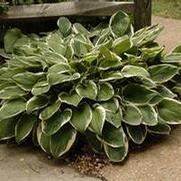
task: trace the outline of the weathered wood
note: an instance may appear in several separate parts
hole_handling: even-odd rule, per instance
[[[67,2],[48,4],[43,4],[25,5],[10,7],[10,8],[7,12],[0,16],[0,21],[19,20],[23,19],[46,18],[62,16],[80,16],[78,15],[85,16],[109,16],[115,13],[116,11],[121,10],[125,11],[125,12],[129,13],[133,12],[134,6],[133,8],[134,4],[133,2],[107,2],[101,3],[103,2],[96,2],[87,1],[83,2]]]
[[[151,25],[151,18],[152,0],[134,0],[135,4],[134,2],[134,15],[135,29],[137,30],[146,26],[147,26]]]

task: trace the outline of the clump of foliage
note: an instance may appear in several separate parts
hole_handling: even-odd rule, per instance
[[[121,11],[112,16],[108,25],[99,25],[88,30],[79,23],[72,24],[67,18],[62,17],[57,21],[58,30],[49,33],[45,36],[41,37],[35,34],[25,35],[18,29],[12,29],[7,32],[4,38],[4,48],[9,58],[5,58],[5,63],[1,65],[0,72],[0,139],[5,140],[15,137],[16,142],[20,144],[28,137],[32,137],[34,144],[39,146],[46,152],[57,158],[60,157],[69,151],[75,143],[76,139],[79,135],[84,135],[84,139],[89,143],[91,147],[96,153],[100,153],[104,151],[109,159],[114,162],[119,162],[125,159],[128,153],[129,140],[137,144],[142,144],[146,138],[147,134],[169,134],[171,130],[170,125],[181,124],[181,104],[180,100],[181,92],[181,47],[177,47],[172,53],[166,54],[163,52],[164,48],[159,46],[154,40],[162,29],[157,25],[144,28],[134,33],[129,16]]]

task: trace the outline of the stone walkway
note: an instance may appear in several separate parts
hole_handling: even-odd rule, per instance
[[[138,151],[130,153],[128,158],[123,164],[119,164],[110,166],[104,168],[103,173],[104,177],[109,181],[181,181],[181,126],[179,126],[173,130],[171,136],[165,138],[154,144],[149,146],[143,151]],[[31,148],[27,147],[8,146],[0,143],[0,181],[69,181],[99,181],[99,179],[84,177],[81,176],[72,169],[60,161],[48,160],[46,156],[38,151]],[[153,18],[153,24],[158,23],[165,26],[165,30],[161,34],[158,40],[161,44],[166,46],[168,51],[173,48],[177,44],[181,43],[181,21],[156,17]]]

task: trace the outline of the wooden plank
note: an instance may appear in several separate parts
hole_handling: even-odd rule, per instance
[[[134,0],[135,3],[134,8],[134,17],[135,29],[137,30],[143,28],[143,27],[151,25],[151,16],[152,4],[152,0]]]
[[[113,14],[117,11],[119,10],[123,10],[128,13],[133,12],[134,6],[133,8],[134,4],[133,2],[107,2],[101,3],[103,2],[96,2],[87,1],[83,2],[67,2],[48,4],[25,5],[10,7],[10,8],[7,12],[0,16],[0,21],[19,20],[23,19],[46,18],[62,16],[79,16],[77,15],[86,16],[109,16]]]

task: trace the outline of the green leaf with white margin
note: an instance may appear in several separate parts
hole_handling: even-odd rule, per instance
[[[84,103],[79,106],[78,107],[78,108],[73,109],[72,117],[70,121],[70,122],[75,129],[80,132],[85,132],[89,125],[92,119],[92,112],[90,106],[86,103]]]
[[[79,73],[75,73],[72,75],[66,74],[52,73],[50,74],[48,74],[48,81],[50,85],[55,85],[67,82],[72,82],[70,81],[76,80],[80,78],[80,74]]]
[[[59,110],[61,103],[58,99],[57,101],[56,101],[52,104],[48,106],[39,114],[39,118],[42,120],[47,120],[51,117]]]
[[[31,91],[31,93],[35,96],[41,95],[48,92],[50,88],[50,86],[47,81],[48,80],[41,80],[37,82],[33,87]]]
[[[21,38],[22,34],[20,30],[16,28],[12,28],[14,29],[9,29],[6,33],[4,37],[4,46],[6,53],[12,53],[14,44],[15,44],[18,39]]]
[[[13,117],[8,119],[2,120],[0,122],[0,140],[6,140],[11,138],[15,136],[15,127],[18,120],[16,117]]]
[[[159,121],[157,125],[153,126],[148,126],[147,128],[148,132],[155,134],[164,135],[169,135],[171,131],[171,127],[166,123],[165,123],[164,119],[163,121],[160,117],[158,119]]]
[[[27,94],[27,92],[26,92],[20,88],[16,86],[9,86],[11,87],[7,87],[1,90],[0,91],[0,99],[15,99],[23,96]]]
[[[46,41],[47,39],[47,43],[49,47],[50,48],[55,52],[64,56],[66,52],[66,48],[63,44],[63,41],[61,37],[58,33],[51,33],[47,36]]]
[[[118,55],[120,55],[130,49],[132,46],[133,45],[130,38],[129,39],[128,35],[125,35],[117,39],[115,39],[115,41],[113,43],[113,47],[112,47],[114,52]]]
[[[110,124],[109,123],[105,123],[104,126],[102,133],[102,135],[97,135],[97,137],[101,142],[110,146],[116,148],[120,147],[124,145],[124,140],[125,134],[122,127],[118,128],[116,128]]]
[[[33,97],[27,101],[26,107],[26,111],[28,114],[32,113],[32,112],[43,108],[47,106],[49,102],[48,98],[45,96],[35,96]]]
[[[106,82],[101,82],[103,83],[99,83],[98,86],[97,101],[106,101],[110,99],[114,96],[114,89],[111,84]]]
[[[106,116],[106,112],[104,108],[100,105],[96,105],[92,111],[92,119],[89,126],[93,132],[99,135],[103,134],[102,133],[103,127],[105,122]]]
[[[42,128],[43,132],[47,135],[52,135],[54,134],[62,127],[67,123],[69,122],[72,116],[72,110],[67,108],[68,109],[66,109],[62,112],[59,111],[54,114],[51,118],[47,120],[43,120],[42,123]]]
[[[123,76],[123,77],[127,78],[134,77],[145,77],[145,78],[149,77],[149,72],[148,74],[147,70],[142,67],[131,65],[127,65],[125,66],[124,66],[122,70],[121,71],[121,72]]]
[[[25,114],[26,115],[22,115],[16,125],[15,130],[15,138],[17,143],[19,143],[25,139],[31,132],[35,123],[37,120],[37,116],[33,115],[29,115]]]
[[[170,98],[166,98],[162,100],[158,105],[158,113],[161,118],[168,124],[174,125],[179,124],[181,124],[181,102]]]
[[[100,103],[101,107],[102,105],[106,111],[107,112],[111,112],[116,113],[118,111],[119,107],[119,103],[118,99],[114,98],[113,99],[103,102]]]
[[[27,91],[30,91],[34,85],[35,85],[37,81],[45,76],[45,74],[43,73],[38,73],[27,72],[23,73],[20,73],[13,76],[12,78],[16,83],[17,84],[23,89]]]
[[[56,134],[52,135],[50,143],[51,152],[54,157],[56,158],[60,157],[67,152],[68,152],[74,143],[76,139],[77,132],[74,128],[69,125],[66,125],[60,129]]]
[[[171,98],[177,97],[176,93],[175,95],[170,89],[169,90],[166,86],[162,85],[158,87],[157,88],[158,93],[159,92],[162,97],[166,97]]]
[[[37,129],[37,139],[38,143],[44,152],[50,153],[50,142],[51,136],[49,136],[43,133],[41,128],[41,124],[40,123]]]
[[[16,100],[12,100],[4,102],[0,109],[0,120],[2,120],[10,118],[15,116],[25,111],[26,107],[26,101],[23,99],[14,99]]]
[[[149,105],[143,105],[145,106],[140,106],[138,107],[141,112],[142,116],[142,124],[150,126],[154,126],[158,124],[158,116],[156,111],[155,108]]]
[[[59,63],[57,64],[56,64],[52,66],[48,69],[48,74],[56,74],[54,73],[60,74],[70,72],[70,68],[71,69],[69,65],[66,63]]]
[[[81,34],[87,37],[88,35],[89,37],[90,33],[84,26],[79,23],[74,23],[73,26],[73,31],[77,34]]]
[[[174,66],[175,65],[165,64],[161,64],[159,65],[154,65],[149,67],[148,70],[150,74],[152,80],[157,83],[163,83],[168,81],[174,77],[178,72],[178,67]]]
[[[123,117],[121,108],[120,107],[116,113],[107,111],[106,114],[106,121],[108,122],[117,128],[119,128],[121,125],[122,119]]]
[[[172,52],[175,53],[181,53],[181,45],[179,45],[173,49]]]
[[[133,126],[137,126],[141,124],[142,119],[142,115],[140,111],[137,106],[136,106],[133,104],[129,104],[124,107],[125,110],[123,118],[123,122],[127,123],[128,124]]]
[[[101,77],[103,77],[98,81],[103,82],[112,81],[119,80],[124,78],[121,72],[117,71],[113,71],[111,72],[107,72],[103,73]]]
[[[128,84],[128,85],[124,87],[123,92],[124,99],[129,102],[133,102],[132,103],[140,105],[141,104],[147,104],[151,99],[157,95],[159,94],[155,91],[147,88],[138,84]]]
[[[119,37],[123,36],[129,28],[130,26],[130,22],[131,24],[129,16],[122,11],[120,11],[116,13],[111,17],[109,25],[109,27],[113,35]]]
[[[147,129],[146,126],[143,125],[135,126],[126,125],[126,129],[129,136],[134,143],[138,144],[142,144],[146,138],[147,133]]]
[[[87,98],[95,100],[97,95],[97,90],[98,92],[96,84],[91,80],[88,81],[82,84],[78,84],[80,85],[76,86],[76,89],[75,89],[78,95],[81,97]]]
[[[99,154],[102,153],[102,143],[97,139],[96,134],[90,131],[87,131],[86,133],[86,137],[89,145],[90,145],[91,148],[94,152]]]
[[[154,106],[158,104],[159,104],[159,101],[160,103],[163,99],[163,95],[162,97],[159,93],[158,95],[154,96],[149,102],[150,105]]]
[[[181,84],[178,84],[174,87],[173,88],[174,92],[178,93],[181,97]]]
[[[59,31],[61,32],[63,36],[66,36],[70,33],[72,24],[71,23],[68,18],[64,17],[60,17],[57,22],[57,26],[59,27]]]
[[[125,135],[124,141],[124,145],[120,147],[116,148],[112,147],[108,145],[104,144],[104,150],[108,158],[113,162],[119,162],[123,161],[126,157],[128,153],[128,148],[129,146],[128,141]]]
[[[78,106],[82,99],[83,98],[74,91],[70,91],[70,93],[69,94],[65,92],[60,93],[59,96],[59,100],[63,103],[64,103],[75,106],[76,108]]]
[[[181,53],[179,52],[180,53],[175,52],[177,53],[172,53],[168,55],[165,56],[161,61],[164,63],[168,63],[172,64],[173,62],[173,64],[177,63],[177,64],[181,65]]]
[[[51,51],[45,50],[45,52],[43,52],[43,58],[44,58],[46,63],[50,65],[52,65],[62,63],[67,63],[68,60],[63,56],[61,54],[57,54],[57,53]]]

